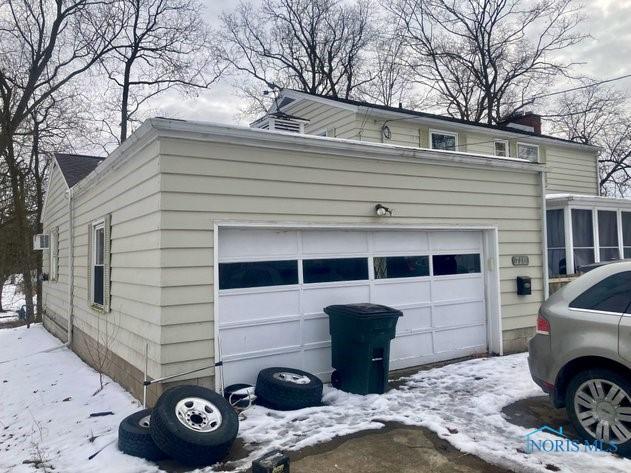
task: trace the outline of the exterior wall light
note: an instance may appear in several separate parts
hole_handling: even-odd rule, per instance
[[[377,204],[375,207],[375,212],[377,216],[382,217],[387,216],[385,215],[391,216],[392,214],[392,209],[388,208],[381,204]]]

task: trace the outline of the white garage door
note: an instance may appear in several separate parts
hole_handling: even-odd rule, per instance
[[[403,311],[397,326],[397,336],[391,346],[391,369],[398,369],[487,351],[487,332],[484,275],[483,239],[480,231],[369,231],[230,229],[219,230],[219,290],[218,311],[219,347],[224,366],[224,385],[240,382],[254,383],[259,369],[272,366],[286,366],[304,369],[328,380],[331,371],[328,320],[322,309],[331,304],[370,302],[387,305]]]

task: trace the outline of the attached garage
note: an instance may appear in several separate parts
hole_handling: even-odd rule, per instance
[[[496,245],[494,229],[431,229],[409,228],[388,229],[330,228],[270,228],[225,226],[218,229],[217,330],[217,358],[223,361],[224,383],[254,382],[259,370],[271,366],[287,366],[307,370],[328,381],[331,371],[328,320],[322,309],[331,304],[369,302],[388,305],[402,310],[404,316],[399,322],[391,353],[391,368],[398,369],[495,350],[490,340],[499,338],[499,327],[497,274],[494,268]]]

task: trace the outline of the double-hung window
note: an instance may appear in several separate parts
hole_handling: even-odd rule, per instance
[[[530,161],[537,162],[539,161],[539,148],[537,145],[533,145],[522,143],[517,143],[517,157],[521,159],[525,159]]]
[[[91,239],[92,237],[92,282],[92,301],[94,304],[102,307],[104,304],[105,280],[105,235],[104,224],[102,221],[93,225]]]
[[[497,156],[504,157],[508,157],[509,155],[509,148],[508,141],[504,140],[496,140],[494,143],[495,151],[495,155]]]
[[[456,151],[458,147],[458,143],[457,134],[448,132],[439,131],[431,130],[430,133],[430,144],[432,149],[445,150],[452,151]]]

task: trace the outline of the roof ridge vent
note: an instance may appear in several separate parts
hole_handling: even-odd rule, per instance
[[[279,112],[276,112],[265,115],[251,124],[251,127],[273,131],[279,131],[302,134],[305,132],[304,128],[309,122],[309,120]]]

